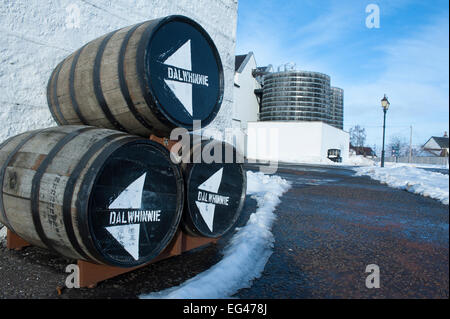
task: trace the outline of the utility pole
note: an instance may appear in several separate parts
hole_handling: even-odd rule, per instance
[[[413,162],[412,161],[412,124],[410,127],[410,138],[409,153],[409,163]]]

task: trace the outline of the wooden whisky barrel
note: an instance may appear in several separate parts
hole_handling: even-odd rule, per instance
[[[123,131],[146,137],[153,133],[165,136],[175,127],[182,127],[192,131],[194,120],[199,120],[204,127],[216,117],[222,103],[224,88],[223,68],[218,51],[209,35],[199,24],[184,16],[169,16],[164,18],[148,21],[114,31],[88,43],[65,59],[54,70],[47,85],[47,98],[50,110],[56,122],[60,125],[89,125]]]
[[[192,235],[213,238],[218,238],[232,230],[241,213],[246,194],[246,173],[236,149],[231,144],[215,140],[205,140],[193,145],[188,156],[183,158],[181,165],[185,183],[185,206],[182,219],[182,225],[186,232]]]
[[[161,252],[174,236],[181,218],[184,196],[182,175],[178,165],[172,163],[167,150],[157,143],[135,136],[116,131],[85,126],[73,126],[69,125],[28,132],[11,138],[0,146],[0,222],[31,244],[52,250],[69,258],[80,259],[110,266],[131,267],[147,263]]]

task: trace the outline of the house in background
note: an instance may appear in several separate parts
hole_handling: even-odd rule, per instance
[[[248,54],[235,56],[235,64],[234,87],[233,93],[234,95],[234,100],[232,116],[232,126],[236,138],[232,143],[240,153],[246,156],[247,152],[247,132],[248,122],[254,122],[258,121],[261,98],[257,93],[261,88],[261,84],[255,77],[254,72],[257,68],[256,61],[253,52],[249,52]]]
[[[275,73],[272,65],[258,67],[253,52],[247,54],[235,56],[234,101],[232,122],[233,126],[233,141],[229,140],[247,159],[292,162],[306,162],[329,163],[329,151],[340,151],[343,163],[348,159],[349,149],[349,133],[342,130],[343,118],[343,105],[336,106],[336,122],[333,113],[330,77],[323,73],[308,71],[296,71],[294,63],[288,63],[279,67]],[[343,91],[339,88],[342,99],[336,98],[336,102],[343,104]]]
[[[368,147],[361,147],[353,146],[351,143],[350,145],[350,153],[353,155],[361,155],[368,158],[373,158],[377,157],[375,152],[374,152],[372,148]]]
[[[234,96],[233,116],[232,119],[234,128],[240,128],[246,130],[248,122],[254,122],[258,120],[259,108],[259,97],[255,94],[255,90],[261,89],[261,86],[253,74],[253,72],[257,67],[255,58],[253,52],[249,52],[248,54],[235,56]]]
[[[447,132],[445,132],[443,137],[439,137],[433,136],[422,146],[423,150],[430,154],[434,156],[443,157],[448,157],[449,155],[449,138],[447,134]]]

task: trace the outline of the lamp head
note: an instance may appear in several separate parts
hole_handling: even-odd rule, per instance
[[[381,101],[382,108],[386,111],[389,109],[390,104],[385,94],[383,98]]]

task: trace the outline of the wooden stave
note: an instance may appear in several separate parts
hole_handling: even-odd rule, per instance
[[[56,67],[48,82],[47,91],[49,106],[54,119],[60,125],[77,125],[82,124],[124,131],[141,136],[148,136],[153,133],[167,134],[173,128],[168,126],[168,122],[163,123],[164,119],[158,117],[152,112],[144,93],[138,77],[138,69],[144,68],[141,64],[143,59],[136,55],[145,55],[145,52],[138,52],[138,47],[142,47],[146,39],[141,38],[143,34],[164,19],[156,19],[117,30],[94,40],[88,43],[65,59]],[[108,68],[111,63],[105,57],[118,61]],[[108,107],[102,109],[99,99]],[[103,87],[108,88],[108,93],[104,93]],[[98,50],[103,43],[102,52]]]

